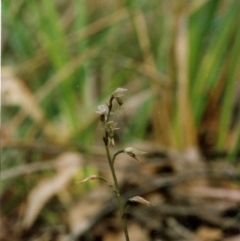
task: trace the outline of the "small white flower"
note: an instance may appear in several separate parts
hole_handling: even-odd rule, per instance
[[[139,161],[136,157],[136,155],[140,155],[145,154],[148,152],[141,151],[135,148],[132,147],[128,147],[124,149],[124,152],[129,155],[135,159],[139,162]]]
[[[117,88],[112,94],[112,96],[116,98],[119,97],[124,96],[125,93],[123,92],[127,91],[127,89],[121,88]]]
[[[117,126],[117,122],[113,121],[110,121],[106,123],[105,126],[106,131],[108,135],[108,145],[112,143],[113,145],[114,146],[115,146],[114,139],[114,130],[120,129],[115,126]]]
[[[108,106],[104,104],[98,106],[98,111],[95,112],[102,115],[106,115],[108,112]]]
[[[120,128],[116,128],[117,124],[117,122],[113,121],[109,121],[108,123],[107,121],[106,128],[106,129],[111,131],[114,130],[118,129]]]
[[[124,152],[128,154],[133,154],[138,155],[141,154],[139,155],[143,154],[146,154],[147,152],[142,151],[132,147],[128,147],[124,149]]]

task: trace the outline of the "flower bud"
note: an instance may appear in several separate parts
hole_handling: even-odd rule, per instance
[[[101,179],[103,181],[108,183],[106,179],[100,176],[95,175],[91,175],[87,177],[81,181],[79,182],[82,183],[86,182],[90,180]]]
[[[87,182],[87,181],[96,179],[99,177],[96,175],[93,175],[89,176],[84,179],[79,183],[82,183]]]
[[[122,106],[123,103],[121,98],[119,97],[115,97],[115,99],[120,107],[121,106]]]
[[[137,202],[142,204],[145,205],[150,206],[154,206],[154,205],[150,203],[150,202],[143,198],[139,196],[135,196],[135,197],[129,199],[129,201],[133,202]]]

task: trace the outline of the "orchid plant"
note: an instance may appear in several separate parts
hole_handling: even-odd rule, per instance
[[[130,241],[126,224],[126,219],[125,211],[127,206],[129,202],[137,202],[149,206],[153,205],[143,198],[138,196],[132,197],[126,201],[122,198],[117,178],[114,166],[115,159],[119,154],[124,153],[130,156],[138,161],[137,155],[141,155],[147,153],[132,147],[128,147],[124,149],[118,151],[111,155],[109,148],[110,144],[111,145],[115,146],[114,137],[114,131],[118,129],[116,121],[110,120],[110,117],[112,113],[113,104],[114,100],[120,108],[123,104],[121,97],[123,97],[127,89],[123,88],[117,88],[111,95],[108,104],[103,104],[98,106],[96,113],[100,115],[100,121],[102,122],[104,129],[103,141],[104,143],[107,157],[114,184],[110,184],[106,179],[100,176],[96,175],[92,175],[88,177],[81,181],[81,183],[85,182],[90,180],[99,179],[107,183],[108,183],[109,187],[113,190],[118,202],[119,211],[121,216],[122,224],[126,241]]]

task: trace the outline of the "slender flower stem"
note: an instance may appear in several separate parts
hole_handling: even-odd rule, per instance
[[[130,241],[127,229],[126,222],[124,215],[124,207],[123,202],[120,195],[120,191],[117,179],[114,168],[113,162],[115,158],[113,160],[111,157],[108,146],[105,144],[106,151],[107,155],[107,157],[111,171],[112,176],[114,181],[114,183],[116,190],[116,194],[118,202],[119,208],[120,213],[123,227],[124,232],[126,240],[126,241]],[[117,153],[119,154],[123,152],[124,151],[119,151],[113,156],[116,157]]]
[[[123,151],[125,150],[120,150],[118,151],[113,155],[112,162],[114,164],[115,159],[117,156],[118,155],[125,152]]]
[[[109,120],[112,108],[112,104],[114,97],[111,97],[109,101],[109,105],[108,106],[109,110],[107,116],[107,123]]]
[[[121,150],[115,153],[112,159],[112,157],[111,157],[108,145],[109,141],[109,134],[106,130],[105,133],[105,135],[103,139],[105,146],[107,157],[110,168],[114,183],[116,195],[117,197],[119,209],[120,214],[123,228],[125,236],[126,241],[130,241],[126,224],[126,221],[124,215],[125,208],[123,202],[122,198],[121,198],[119,186],[114,168],[114,161],[117,155],[124,152],[124,150]],[[110,100],[109,100],[107,117],[106,118],[106,123],[108,123],[110,118],[110,114],[112,109],[112,103],[114,99],[114,96],[111,96]]]
[[[138,161],[136,155],[141,154],[147,153],[132,147],[128,147],[123,150],[117,151],[112,157],[109,150],[109,145],[112,144],[115,146],[114,139],[114,130],[118,129],[120,128],[116,128],[118,122],[114,121],[110,121],[110,117],[113,105],[113,101],[115,100],[121,109],[122,101],[120,97],[124,95],[123,92],[127,91],[127,89],[121,88],[117,88],[117,90],[113,92],[109,100],[108,104],[98,106],[98,111],[96,111],[100,116],[100,121],[104,124],[105,130],[104,134],[103,139],[105,146],[108,161],[114,184],[109,186],[114,192],[117,198],[119,210],[120,215],[126,241],[130,241],[127,228],[126,221],[125,209],[129,201],[141,203],[148,206],[152,205],[142,197],[136,196],[130,199],[124,204],[124,199],[122,198],[114,167],[114,162],[117,156],[122,153],[126,153]],[[102,176],[93,175],[81,181],[83,182],[94,179],[99,178],[107,182]]]

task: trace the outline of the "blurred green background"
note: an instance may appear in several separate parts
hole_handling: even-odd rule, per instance
[[[3,79],[2,118],[4,145],[21,143],[25,141],[30,144],[38,141],[63,145],[74,143],[78,145],[87,145],[95,143],[96,117],[94,110],[111,93],[119,86],[129,89],[125,105],[129,128],[121,133],[118,141],[125,142],[142,138],[150,140],[162,147],[184,149],[189,147],[225,151],[232,153],[237,152],[240,134],[239,107],[240,38],[239,23],[240,2],[236,0],[223,0],[141,1],[74,0],[70,1],[59,0],[51,1],[45,0],[37,1],[20,0],[18,1],[2,1],[2,20],[3,24],[2,43],[2,73]]]
[[[240,15],[240,0],[116,0],[42,0],[36,1],[28,0],[4,1],[2,3],[2,161],[2,171],[21,164],[44,160],[59,152],[73,149],[84,153],[94,151],[93,146],[102,144],[96,111],[98,105],[106,102],[109,95],[119,87],[127,88],[128,92],[124,98],[124,110],[116,110],[121,131],[117,131],[117,146],[141,140],[150,142],[161,149],[172,149],[182,151],[193,148],[203,153],[226,152],[230,160],[236,160],[240,144]],[[16,198],[8,202],[6,210],[11,210],[23,197],[22,190],[26,189],[25,193],[34,185],[31,181],[35,177],[30,177],[28,185],[17,183],[22,187],[10,196],[5,192],[5,200],[10,200],[13,194]]]

